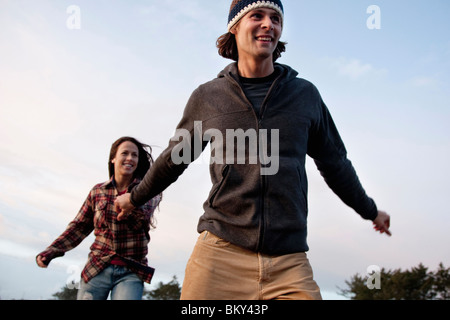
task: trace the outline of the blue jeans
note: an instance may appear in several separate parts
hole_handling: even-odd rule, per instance
[[[141,300],[142,298],[144,285],[142,280],[134,273],[130,271],[127,267],[121,266],[111,265],[87,283],[86,284],[82,278],[80,288],[77,297],[78,300],[106,300],[111,292],[111,300]]]

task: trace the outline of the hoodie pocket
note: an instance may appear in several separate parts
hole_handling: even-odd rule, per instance
[[[229,165],[225,165],[223,169],[222,170],[222,177],[220,182],[214,190],[211,195],[209,201],[210,207],[214,207],[214,201],[216,198],[219,192],[224,184],[225,180],[229,173],[230,167]]]

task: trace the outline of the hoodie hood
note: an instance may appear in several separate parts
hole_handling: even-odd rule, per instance
[[[279,74],[280,74],[282,80],[281,84],[284,84],[290,81],[296,79],[299,74],[297,71],[286,65],[277,63],[274,63],[274,66],[275,70],[280,70]],[[227,66],[218,74],[218,78],[224,78],[233,79],[238,82],[239,77],[238,66],[237,68],[238,63],[237,62],[233,62]]]

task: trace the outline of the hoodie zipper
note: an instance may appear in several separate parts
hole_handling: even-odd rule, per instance
[[[279,81],[281,78],[282,74],[281,74],[277,76],[273,82],[271,87],[270,87],[264,100],[261,106],[261,108],[259,120],[260,126],[261,124],[261,122],[264,118],[265,113],[268,101],[269,101],[278,87]]]
[[[267,176],[260,174],[261,184],[261,221],[260,236],[257,251],[259,252],[263,250],[264,244],[264,240],[266,228],[266,209],[265,205],[267,188]],[[261,106],[260,115],[258,118],[258,132],[260,132],[263,127],[262,121],[263,121],[266,109],[268,102],[278,87],[279,80],[282,76],[280,74],[274,81],[272,85],[269,89],[265,98]],[[259,140],[259,133],[258,138]],[[266,161],[263,162],[266,163]],[[261,166],[262,169],[262,163]]]
[[[244,99],[252,111],[255,117],[257,123],[258,133],[258,142],[259,140],[259,133],[261,129],[263,129],[262,121],[263,121],[267,103],[272,96],[274,91],[278,88],[278,84],[282,74],[279,75],[274,81],[272,85],[269,89],[265,98],[261,106],[260,114],[257,114],[253,106],[245,94],[241,86],[237,80],[230,74],[232,81],[239,89]],[[266,186],[267,184],[266,180],[266,176],[260,174],[261,188],[260,206],[261,208],[260,232],[257,247],[257,252],[259,252],[263,249],[266,224],[265,201]],[[260,166],[262,167],[262,163]]]

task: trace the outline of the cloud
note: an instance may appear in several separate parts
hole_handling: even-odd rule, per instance
[[[0,212],[0,236],[3,235],[3,234],[5,231],[4,219],[2,214]]]
[[[439,86],[439,81],[436,77],[430,76],[417,76],[415,77],[414,77],[409,81],[412,86],[420,88],[428,88],[435,87]]]
[[[375,76],[382,76],[388,73],[387,69],[383,68],[378,69],[368,63],[365,63],[357,59],[341,58],[330,58],[326,59],[326,60],[332,69],[336,70],[339,75],[347,77],[353,80],[357,80],[364,77]]]
[[[0,254],[20,258],[28,258],[36,255],[36,253],[32,250],[31,249],[16,242],[0,239]]]

